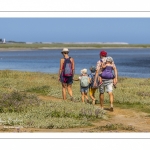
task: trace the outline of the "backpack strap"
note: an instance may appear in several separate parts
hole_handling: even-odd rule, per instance
[[[64,58],[65,60],[68,59],[68,58]],[[70,57],[69,57],[70,60],[72,58]]]
[[[65,61],[68,59],[70,60],[71,58],[70,56],[69,58],[65,58],[64,59],[63,67],[65,65]],[[72,62],[70,61],[71,62],[72,65]]]
[[[64,58],[64,61],[68,59],[69,59],[70,61],[71,57],[67,58]]]

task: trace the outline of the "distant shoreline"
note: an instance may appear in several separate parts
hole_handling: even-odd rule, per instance
[[[4,44],[0,44],[0,51],[13,51],[30,50],[54,50],[56,49],[61,50],[65,47],[66,47],[71,50],[72,49],[78,50],[83,49],[81,50],[98,49],[129,49],[141,49],[150,48],[150,44],[90,44],[82,43],[84,44],[68,43],[57,43],[49,44],[35,43],[31,44],[21,43],[6,43]]]
[[[73,50],[73,49],[78,50],[82,49],[82,50],[97,49],[145,49],[150,48],[150,47],[98,47],[100,48],[94,47],[67,47],[68,49]],[[60,50],[64,48],[61,47],[43,47],[39,48],[0,48],[0,51],[17,51],[28,50],[26,51],[30,50],[28,51],[33,50],[51,50],[60,49]]]

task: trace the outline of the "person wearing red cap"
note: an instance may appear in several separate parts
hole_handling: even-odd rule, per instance
[[[99,92],[100,92],[99,96],[100,102],[100,106],[102,110],[103,108],[104,96],[105,88],[106,90],[106,91],[109,95],[110,103],[111,105],[109,110],[112,111],[113,111],[113,106],[114,96],[112,90],[113,92],[113,84],[115,85],[117,84],[118,72],[116,67],[113,61],[112,63],[114,67],[114,74],[115,78],[113,79],[103,79],[102,77],[102,83],[100,83]],[[107,56],[107,52],[103,50],[101,51],[100,52],[100,60],[97,62],[96,69],[95,81],[94,84],[96,84],[96,80],[102,72],[103,71],[102,64],[106,63]]]
[[[100,56],[105,57],[107,56],[107,52],[103,50],[103,51],[100,52]]]

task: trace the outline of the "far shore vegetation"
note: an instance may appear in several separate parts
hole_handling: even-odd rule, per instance
[[[79,44],[73,43],[67,43],[69,44],[65,43],[26,43],[22,42],[18,43],[17,42],[13,43],[0,43],[0,49],[16,49],[14,48],[19,49],[41,49],[46,48],[44,49],[60,48],[66,47],[74,49],[72,48],[93,48],[97,49],[104,48],[150,48],[150,44],[105,44],[89,43],[80,43],[82,44],[78,43]]]
[[[99,109],[99,104],[93,105],[89,103],[85,104],[82,104],[80,95],[79,86],[79,82],[74,82],[73,87],[73,91],[75,100],[74,102],[70,101],[69,95],[66,101],[62,100],[61,84],[58,81],[58,75],[54,74],[35,72],[26,72],[5,70],[1,70],[0,73],[0,125],[7,126],[22,126],[25,128],[41,128],[45,129],[60,128],[70,128],[91,126],[92,122],[99,121],[106,119],[110,119],[106,111]],[[114,108],[119,107],[128,109],[132,109],[138,112],[141,111],[145,112],[150,113],[150,91],[149,87],[150,83],[150,78],[133,78],[119,77],[117,87],[114,91],[115,100],[114,101]],[[109,107],[109,99],[107,93],[105,97],[104,105]],[[96,91],[96,98],[98,99],[98,93],[100,92]]]

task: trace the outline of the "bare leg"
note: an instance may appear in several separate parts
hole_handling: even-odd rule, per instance
[[[92,91],[94,90],[90,88],[89,91],[90,98],[92,99],[92,104],[95,105],[95,94],[94,96],[95,91]]]
[[[64,100],[66,100],[66,92],[67,84],[63,83],[62,84],[62,95]]]
[[[92,101],[96,99],[91,95],[90,94],[90,99],[91,97]]]
[[[70,84],[67,86],[69,95],[72,97],[73,93],[72,92],[72,84]]]
[[[111,106],[112,108],[113,106],[113,101],[114,97],[112,92],[107,93],[109,94],[109,98]]]
[[[84,93],[84,95],[87,101],[88,101],[88,98],[87,93]]]
[[[84,92],[81,92],[81,97],[83,104],[84,102]]]
[[[94,93],[90,93],[90,97],[92,100],[92,104],[95,105],[95,98],[93,94]]]
[[[100,100],[100,104],[101,108],[103,108],[104,96],[104,94],[100,94],[99,96]]]
[[[95,98],[93,94],[91,92],[90,94],[90,99],[91,97],[92,101],[96,99]]]

